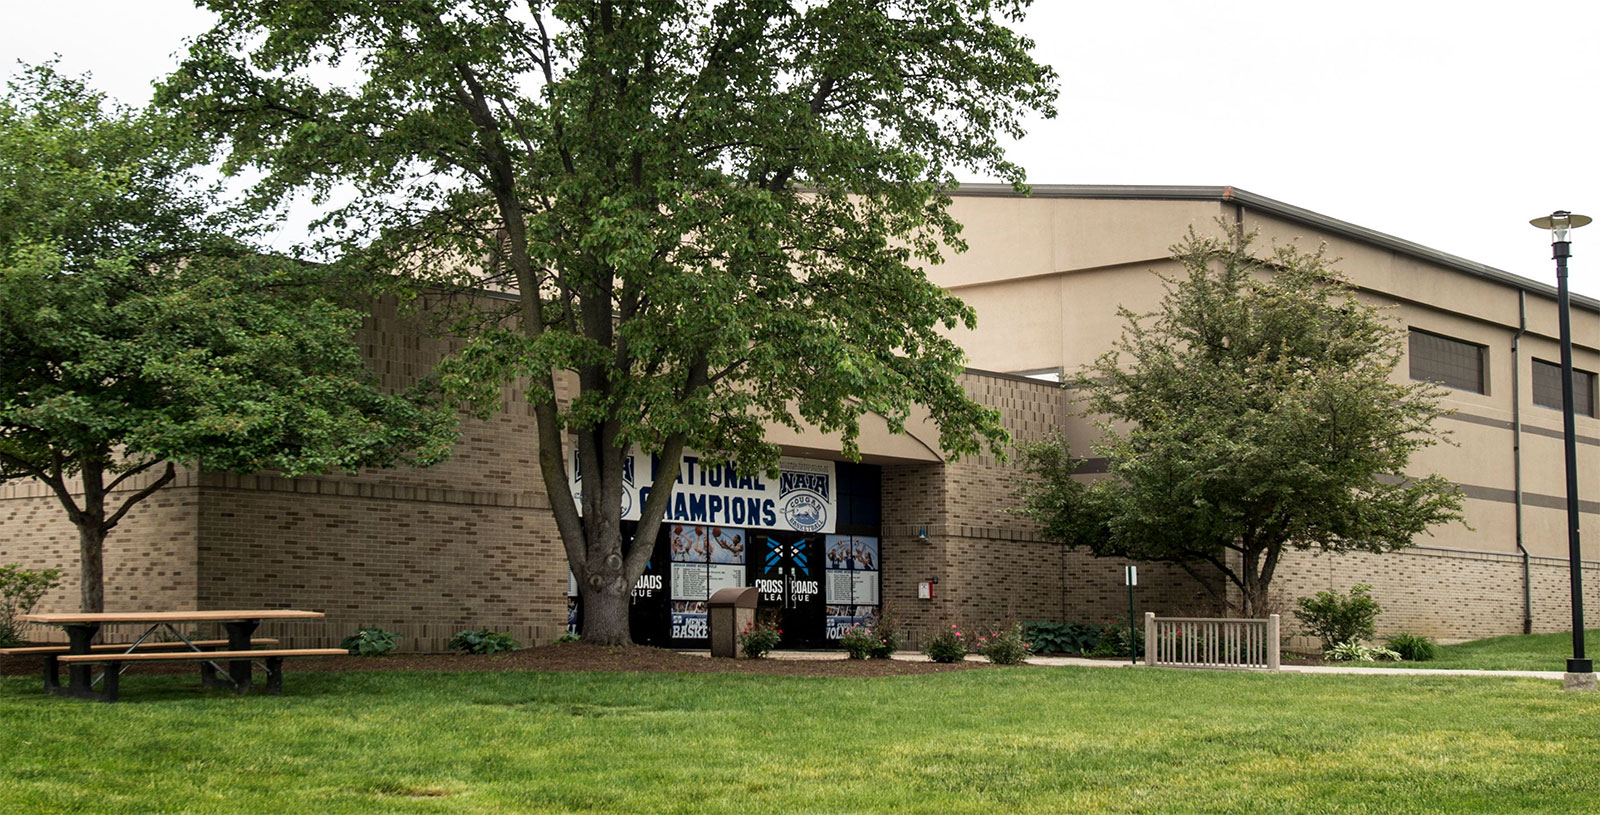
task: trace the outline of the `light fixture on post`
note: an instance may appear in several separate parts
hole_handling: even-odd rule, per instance
[[[1553,257],[1556,261],[1558,288],[1558,308],[1561,366],[1563,429],[1566,477],[1570,578],[1571,584],[1573,658],[1568,659],[1564,687],[1576,690],[1597,690],[1592,660],[1585,655],[1582,597],[1582,573],[1579,496],[1577,489],[1577,466],[1570,307],[1567,267],[1567,260],[1570,256],[1570,230],[1592,223],[1591,217],[1558,210],[1550,215],[1530,220],[1531,225],[1551,232]]]

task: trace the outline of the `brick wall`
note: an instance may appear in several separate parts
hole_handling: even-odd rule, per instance
[[[549,642],[565,628],[566,563],[548,510],[532,501],[491,503],[498,494],[442,495],[362,483],[351,495],[255,489],[207,489],[203,498],[199,599],[202,608],[294,607],[321,610],[329,616],[322,624],[273,625],[272,630],[296,635],[296,645],[307,645],[306,635],[326,645],[366,624],[402,633],[406,650],[440,650],[454,630],[482,627],[520,632],[523,643]]]
[[[1128,611],[1122,559],[1098,559],[1044,542],[1032,524],[1014,514],[1016,463],[985,455],[948,464],[884,469],[885,535],[914,533],[918,525],[926,525],[933,540],[919,549],[891,549],[893,578],[904,583],[893,596],[914,598],[915,580],[941,577],[935,601],[914,601],[904,619],[919,630],[950,623],[987,626],[1014,619],[1099,620],[1124,618]],[[1518,633],[1522,630],[1523,562],[1514,554],[1417,547],[1388,555],[1287,553],[1276,572],[1273,594],[1287,630],[1294,631],[1293,600],[1329,588],[1346,590],[1355,583],[1371,583],[1384,611],[1379,620],[1379,636],[1406,631],[1452,640]],[[1002,411],[1006,426],[1017,443],[1042,439],[1071,421],[1066,393],[1049,384],[1010,376],[969,371],[963,381],[973,399]],[[1135,592],[1136,608],[1166,616],[1215,615],[1223,612],[1215,596],[1178,566],[1139,563],[1140,583]],[[1534,631],[1541,632],[1570,630],[1570,584],[1566,560],[1537,557],[1531,559]],[[1585,563],[1585,607],[1600,610],[1600,563]],[[1220,576],[1209,579],[1213,590],[1234,598],[1233,590]],[[916,521],[942,516],[944,523]]]
[[[894,606],[914,643],[936,628],[951,624],[983,629],[1021,620],[1090,621],[1125,618],[1128,598],[1122,581],[1125,561],[1094,558],[1044,540],[1035,524],[1016,513],[1018,469],[1015,454],[1004,460],[988,453],[946,464],[887,466],[883,468],[884,543],[886,554],[885,596]],[[1068,393],[1050,383],[1018,377],[969,371],[962,380],[970,397],[998,410],[1015,443],[1044,440],[1068,421]],[[1141,566],[1141,585],[1136,592],[1137,608],[1162,614],[1191,613],[1210,607],[1204,589],[1179,569],[1149,563]],[[917,582],[938,577],[934,600],[916,600]],[[927,529],[929,542],[916,541],[918,529]]]
[[[1523,616],[1523,574],[1521,557],[1513,554],[1418,548],[1380,555],[1368,553],[1322,554],[1295,552],[1286,554],[1274,580],[1274,593],[1281,599],[1286,632],[1298,629],[1291,611],[1295,599],[1323,590],[1347,591],[1356,583],[1371,583],[1374,597],[1382,607],[1377,626],[1379,637],[1406,631],[1449,641],[1521,633]],[[1571,630],[1570,575],[1567,560],[1534,556],[1531,560],[1533,627],[1536,633]],[[1583,568],[1584,599],[1588,626],[1595,626],[1594,609],[1600,609],[1600,562],[1586,561]],[[1310,641],[1296,640],[1296,644],[1309,645]]]
[[[371,470],[292,479],[266,474],[187,473],[137,507],[110,536],[105,556],[108,610],[273,607],[313,608],[329,614],[324,622],[264,624],[261,633],[300,647],[333,644],[360,625],[376,625],[401,633],[405,650],[441,650],[455,630],[482,626],[508,631],[527,644],[548,642],[565,630],[567,571],[537,467],[534,423],[529,407],[510,386],[503,391],[505,409],[485,421],[467,419],[451,460],[429,469]],[[0,487],[0,561],[66,569],[69,578],[40,605],[41,612],[78,609],[76,534],[55,499],[39,484],[17,483]],[[377,304],[355,338],[384,387],[400,389],[431,369],[451,344],[425,336],[416,317],[400,313],[391,300]],[[135,480],[123,492],[144,486]]]
[[[566,567],[537,469],[534,423],[527,407],[508,387],[505,410],[486,421],[467,420],[454,459],[430,470],[399,469],[305,478],[189,473],[136,508],[108,540],[106,557],[108,609],[294,607],[326,611],[327,622],[266,624],[261,631],[300,646],[331,644],[360,625],[378,625],[402,633],[407,650],[438,650],[456,629],[483,626],[508,631],[528,644],[548,642],[564,630]],[[1017,464],[987,454],[945,464],[885,464],[882,469],[883,595],[900,617],[912,642],[950,622],[980,629],[1026,619],[1098,621],[1125,617],[1128,609],[1121,561],[1095,559],[1043,540],[1035,526],[1015,513]],[[1396,555],[1289,556],[1279,569],[1276,587],[1282,606],[1319,589],[1369,581],[1386,609],[1379,626],[1455,639],[1521,631],[1521,560],[1513,555],[1418,549]],[[76,535],[54,498],[36,484],[0,486],[0,561],[65,568],[69,579],[47,597],[40,610],[73,611],[78,605]],[[1005,375],[968,372],[962,381],[973,398],[998,410],[1016,442],[1041,440],[1071,421],[1066,393],[1052,384]],[[380,305],[358,338],[376,371],[395,388],[430,368],[448,345],[425,337],[390,305]],[[1142,563],[1136,605],[1163,615],[1212,614],[1216,609],[1205,588],[1178,567]],[[1566,562],[1537,557],[1532,568],[1536,631],[1564,630],[1568,619]],[[1590,608],[1600,608],[1600,564],[1590,564],[1585,579]],[[934,600],[917,600],[917,583],[937,578]]]
[[[503,409],[486,420],[466,419],[450,460],[428,469],[402,468],[289,479],[264,475],[206,474],[197,555],[201,576],[197,595],[201,608],[272,606],[316,609],[329,615],[322,623],[265,623],[261,631],[301,647],[333,645],[360,626],[377,626],[402,634],[402,650],[440,651],[456,630],[485,627],[508,632],[527,645],[548,643],[565,630],[567,569],[537,464],[536,426],[530,409],[514,387],[503,388]],[[433,367],[452,343],[424,336],[415,317],[400,313],[387,301],[378,305],[356,339],[386,387],[402,388]]]
[[[199,489],[192,473],[179,472],[177,480],[134,507],[105,540],[103,560],[105,602],[107,610],[130,610],[150,608],[194,608],[199,573],[195,560],[195,526],[199,511]],[[44,487],[29,481],[0,486],[0,563],[18,563],[29,569],[60,568],[63,572],[60,586],[45,595],[35,612],[74,612],[81,609],[79,549],[77,532],[57,498]],[[108,506],[117,507],[124,498],[147,485],[149,479],[135,477],[108,496]],[[38,640],[64,639],[55,628],[33,627],[27,636]]]

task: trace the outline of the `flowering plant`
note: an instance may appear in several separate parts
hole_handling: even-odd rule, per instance
[[[1108,619],[1102,629],[1099,642],[1088,655],[1092,657],[1126,657],[1133,653],[1142,652],[1144,647],[1144,633],[1141,627],[1132,629],[1130,642],[1130,631],[1127,623]],[[1196,632],[1189,632],[1188,636],[1194,636]]]
[[[773,621],[752,621],[738,635],[740,649],[748,659],[763,659],[780,641],[782,632]]]
[[[870,627],[858,624],[845,631],[841,638],[841,644],[851,659],[886,658],[893,653],[898,644],[894,636],[881,636],[876,627]]]
[[[1013,665],[1022,663],[1029,654],[1030,644],[1023,639],[1021,624],[1014,624],[1008,628],[1001,631],[977,637],[974,649],[995,664]]]
[[[851,659],[887,659],[899,649],[898,624],[886,606],[873,625],[867,626],[858,624],[845,631],[841,638],[841,644]]]
[[[956,625],[952,625],[947,629],[942,630],[930,639],[923,650],[933,662],[952,663],[960,661],[964,658],[968,650],[968,643],[963,634]]]
[[[857,624],[852,626],[844,632],[840,639],[841,644],[850,659],[866,659],[871,654],[872,646],[877,641],[869,627]]]

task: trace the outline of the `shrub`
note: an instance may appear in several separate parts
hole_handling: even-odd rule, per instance
[[[1128,625],[1109,620],[1099,631],[1099,639],[1088,655],[1095,657],[1126,657],[1130,655],[1129,632]],[[1144,633],[1142,628],[1135,627],[1132,632],[1132,653],[1137,654],[1143,651],[1144,643]]]
[[[1402,659],[1409,661],[1426,661],[1434,659],[1437,655],[1438,647],[1437,643],[1430,638],[1416,634],[1400,633],[1387,639],[1387,643],[1390,649],[1399,654]]]
[[[1294,613],[1308,634],[1320,638],[1324,651],[1331,651],[1337,644],[1350,643],[1373,638],[1375,621],[1382,608],[1370,595],[1371,586],[1367,584],[1356,584],[1347,595],[1331,591],[1320,591],[1314,597],[1298,599],[1299,609]]]
[[[517,650],[523,646],[506,632],[494,632],[484,628],[476,630],[464,630],[456,633],[447,646],[452,650],[472,654],[492,654]]]
[[[1368,646],[1353,641],[1337,644],[1325,651],[1324,657],[1330,661],[1348,662],[1355,661],[1367,662],[1384,661],[1399,661],[1402,656],[1389,648]]]
[[[861,625],[855,625],[845,631],[841,638],[841,645],[847,653],[849,659],[862,660],[869,658],[876,649],[877,638],[871,628]]]
[[[19,563],[0,566],[0,647],[15,645],[22,641],[23,624],[16,618],[30,613],[45,593],[59,585],[61,570],[52,568],[36,571],[22,568]]]
[[[565,631],[553,642],[556,644],[563,644],[579,642],[581,638],[579,634],[574,633],[570,631]]]
[[[782,630],[777,627],[776,622],[769,621],[752,621],[738,636],[739,645],[742,652],[748,659],[762,659],[781,641]]]
[[[953,663],[963,660],[967,653],[968,649],[965,637],[956,625],[951,625],[948,629],[942,630],[931,638],[922,651],[933,661],[941,663]]]
[[[355,633],[343,639],[339,646],[356,656],[382,656],[394,652],[401,637],[397,634],[380,628],[361,628]]]
[[[889,604],[884,604],[873,627],[873,631],[879,642],[868,656],[875,659],[888,659],[900,648],[900,641],[898,620]]]
[[[1024,640],[1022,626],[1017,623],[1008,628],[996,633],[978,637],[974,649],[994,664],[1013,665],[1022,663],[1029,654],[1029,643]]]
[[[898,650],[899,644],[897,625],[894,619],[886,610],[873,626],[854,625],[841,636],[841,643],[850,659],[887,659]]]
[[[1098,644],[1102,635],[1102,628],[1097,625],[1081,623],[1056,623],[1044,621],[1023,622],[1023,638],[1031,644],[1031,651],[1036,654],[1090,654]]]

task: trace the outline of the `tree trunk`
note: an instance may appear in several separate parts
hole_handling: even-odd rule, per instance
[[[1254,619],[1264,618],[1275,610],[1270,597],[1270,587],[1283,544],[1270,542],[1263,543],[1258,540],[1243,543],[1237,580],[1233,581],[1240,591],[1239,613],[1242,617]]]
[[[1258,552],[1246,541],[1241,552],[1241,561],[1239,569],[1241,595],[1240,600],[1240,616],[1247,618],[1254,618],[1260,601],[1260,587],[1258,581]]]
[[[583,618],[581,636],[587,642],[599,645],[614,646],[632,646],[629,623],[629,613],[633,580],[629,579],[622,551],[620,530],[616,521],[610,518],[592,521],[585,518],[585,550],[593,554],[584,560],[580,590]],[[592,484],[593,489],[600,489],[600,484]]]
[[[580,588],[583,616],[581,636],[586,643],[609,646],[632,646],[629,621],[631,590],[616,591],[614,585],[609,583],[597,589],[585,586]]]
[[[85,613],[96,613],[104,611],[103,549],[106,532],[100,528],[99,521],[79,525],[81,610]]]
[[[79,530],[80,552],[81,612],[96,613],[104,611],[103,562],[103,546],[108,530],[105,520],[105,459],[98,454],[85,455],[79,473],[83,490],[83,502],[80,513],[72,519]]]

